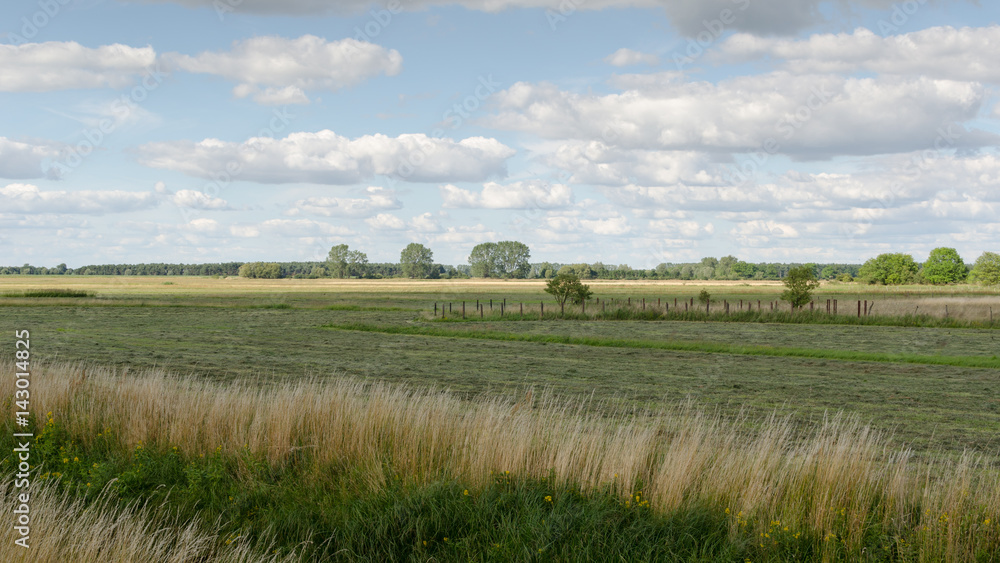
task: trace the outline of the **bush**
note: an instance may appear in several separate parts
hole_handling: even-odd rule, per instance
[[[275,279],[283,277],[280,264],[274,263],[253,262],[243,264],[239,269],[239,276],[244,278],[253,279],[257,278],[264,279]]]
[[[709,303],[711,299],[711,295],[706,289],[702,289],[697,298],[698,302],[704,305]]]

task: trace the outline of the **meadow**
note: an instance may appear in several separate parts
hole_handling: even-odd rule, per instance
[[[773,317],[736,314],[644,320],[632,313],[609,317],[560,315],[538,281],[427,280],[257,280],[192,278],[0,277],[0,307],[8,328],[31,329],[33,358],[42,368],[35,382],[34,423],[47,444],[40,494],[48,510],[82,529],[120,518],[124,530],[162,529],[155,541],[129,544],[155,560],[581,560],[997,560],[1000,509],[1000,364],[996,339],[1000,323],[988,324],[989,306],[1000,312],[996,289],[823,285],[816,302],[870,300],[881,309],[860,320],[850,314]],[[613,304],[691,299],[707,287],[714,302],[775,301],[782,286],[772,283],[595,282],[595,295]],[[460,319],[455,306],[493,299],[493,314]],[[65,560],[65,530],[48,560]],[[513,312],[527,302],[526,315],[497,314],[504,298]],[[3,511],[11,506],[9,480],[2,488]],[[443,321],[433,308],[447,302],[453,307]],[[546,302],[544,321],[532,308]],[[12,361],[9,345],[0,361]]]

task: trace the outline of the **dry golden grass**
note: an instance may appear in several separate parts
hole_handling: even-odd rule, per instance
[[[797,433],[786,419],[764,420],[751,435],[744,420],[728,421],[680,406],[653,413],[596,418],[550,398],[526,395],[519,402],[498,398],[466,402],[449,395],[353,381],[299,382],[266,387],[248,383],[223,385],[190,379],[174,379],[162,373],[124,374],[96,367],[60,366],[35,367],[31,406],[39,417],[50,411],[84,442],[109,427],[124,455],[129,455],[140,440],[148,448],[179,447],[186,455],[247,449],[278,466],[296,451],[305,448],[318,477],[332,468],[362,468],[370,486],[377,487],[389,477],[383,467],[411,482],[427,482],[444,476],[482,485],[505,471],[517,476],[544,477],[629,497],[640,487],[651,508],[663,512],[694,506],[709,506],[732,514],[733,534],[768,530],[776,520],[826,540],[843,548],[857,550],[871,530],[918,539],[928,560],[975,560],[975,555],[1000,551],[1000,480],[995,469],[981,467],[972,453],[956,464],[934,466],[914,460],[909,451],[894,447],[889,439],[857,421],[834,416],[808,434]],[[13,395],[13,379],[0,381],[1,396]]]
[[[34,485],[31,491],[31,530],[28,549],[13,544],[20,536],[11,525],[0,526],[0,560],[9,563],[44,563],[145,562],[182,563],[194,561],[216,561],[229,563],[274,562],[293,559],[263,558],[245,542],[237,540],[220,548],[216,538],[199,529],[194,523],[178,523],[167,518],[168,525],[164,526],[164,519],[153,517],[151,508],[134,505],[119,508],[108,497],[88,506],[64,493],[57,492],[53,480]],[[0,519],[6,523],[13,522],[16,496],[24,491],[14,488],[11,481],[0,484]]]

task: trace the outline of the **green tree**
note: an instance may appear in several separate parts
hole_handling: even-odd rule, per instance
[[[496,243],[482,243],[475,246],[472,250],[468,259],[471,271],[471,276],[485,278],[498,277],[498,271],[499,267],[497,261]]]
[[[1000,254],[989,252],[984,252],[975,262],[972,270],[970,274],[970,280],[983,285],[1000,285]]]
[[[368,259],[366,253],[359,251],[353,251],[345,244],[333,246],[328,254],[327,263],[327,269],[332,277],[339,278],[345,278],[354,276],[361,277],[367,274],[368,266]]]
[[[530,251],[526,244],[515,241],[502,241],[497,243],[482,243],[474,247],[468,259],[473,277],[495,278],[499,277],[510,278],[523,278],[527,276],[531,269],[529,261]]]
[[[424,279],[430,277],[434,268],[433,257],[433,253],[430,249],[423,245],[418,243],[410,243],[401,252],[400,262],[404,277]]]
[[[898,285],[913,282],[919,267],[910,254],[896,253],[884,253],[866,261],[859,271],[858,277],[872,284]]]
[[[530,270],[530,251],[528,246],[523,243],[516,241],[501,241],[496,244],[496,260],[503,278],[526,278]]]
[[[815,279],[815,268],[811,265],[804,265],[790,269],[783,280],[783,284],[788,288],[779,296],[783,300],[789,302],[793,308],[799,308],[810,301],[811,297],[811,292],[819,286],[819,282]]]
[[[277,279],[282,277],[282,272],[280,264],[276,263],[253,262],[243,264],[238,271],[238,276],[250,279]]]
[[[827,265],[821,270],[820,278],[825,279],[835,279],[841,271],[837,266],[833,265]]]
[[[925,281],[932,284],[944,284],[960,282],[966,278],[968,271],[962,258],[954,248],[941,247],[932,250],[922,269],[922,276]]]
[[[546,283],[545,291],[553,296],[561,308],[561,314],[564,313],[564,307],[567,300],[572,300],[572,302],[578,304],[590,299],[592,295],[592,293],[588,285],[583,284],[578,277],[573,274],[561,273]]]

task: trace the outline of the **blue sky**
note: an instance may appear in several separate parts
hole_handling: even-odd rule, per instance
[[[1000,248],[1000,109],[998,105],[1000,30],[995,3],[786,0],[475,0],[347,1],[299,0],[39,0],[6,2],[0,10],[0,261],[12,265],[322,259],[331,245],[344,243],[367,252],[371,261],[395,261],[408,242],[428,244],[440,263],[460,264],[479,242],[513,239],[529,244],[534,261],[627,263],[637,268],[731,254],[750,261],[860,262],[883,251],[910,252],[920,261],[936,246],[956,247],[967,261]]]

